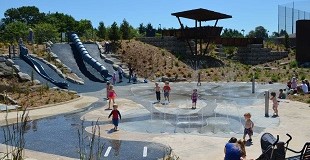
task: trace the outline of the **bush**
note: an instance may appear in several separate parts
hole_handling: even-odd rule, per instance
[[[190,72],[189,74],[188,72],[187,77],[191,78],[192,76]]]
[[[297,61],[295,60],[291,62],[290,63],[290,68],[296,68],[297,66]]]
[[[271,80],[273,82],[278,82],[279,78],[277,75],[272,75]]]
[[[179,64],[177,60],[175,63],[176,68],[177,67],[179,67]]]

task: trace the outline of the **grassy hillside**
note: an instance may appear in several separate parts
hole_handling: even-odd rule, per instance
[[[151,79],[154,79],[162,76],[173,77],[177,76],[185,78],[189,81],[197,79],[198,72],[201,72],[202,80],[205,81],[250,81],[253,75],[257,82],[267,83],[270,82],[280,82],[285,83],[294,75],[301,79],[310,79],[309,68],[298,68],[295,59],[295,53],[291,51],[288,57],[280,60],[252,66],[253,65],[245,65],[227,58],[220,58],[215,54],[211,54],[215,58],[220,60],[225,64],[221,67],[205,68],[196,71],[194,70],[171,53],[165,50],[139,41],[132,40],[130,41],[122,41],[120,44],[120,48],[117,52],[123,62],[127,63],[131,63],[136,70],[137,74],[141,77],[145,76]]]

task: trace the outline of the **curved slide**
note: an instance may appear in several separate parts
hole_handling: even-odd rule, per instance
[[[34,68],[37,73],[45,79],[49,81],[60,88],[66,89],[68,88],[68,84],[65,82],[60,82],[56,81],[49,76],[45,71],[43,67],[35,60],[28,55],[28,49],[24,46],[20,45],[20,55],[21,59],[22,59],[33,68]]]
[[[112,76],[109,74],[107,69],[95,59],[92,57],[90,55],[81,41],[77,35],[78,34],[71,34],[70,38],[71,40],[75,45],[78,51],[82,57],[85,62],[87,63],[99,72],[100,74],[106,81],[110,79]]]

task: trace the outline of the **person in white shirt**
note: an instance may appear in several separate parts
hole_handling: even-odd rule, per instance
[[[303,91],[303,93],[309,93],[307,84],[306,83],[303,79],[302,82],[302,83],[301,87]]]

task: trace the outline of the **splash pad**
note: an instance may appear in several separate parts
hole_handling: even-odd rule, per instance
[[[203,85],[198,87],[190,83],[184,83],[182,84],[171,84],[172,90],[170,98],[171,102],[169,102],[162,100],[160,104],[155,102],[155,93],[152,87],[144,85],[131,87],[131,91],[134,96],[134,100],[143,105],[147,110],[149,112],[144,114],[143,118],[136,117],[135,121],[126,122],[122,123],[122,128],[129,131],[158,134],[189,134],[206,135],[226,137],[239,134],[243,134],[243,128],[244,120],[243,115],[246,111],[250,112],[261,109],[256,106],[264,106],[264,97],[263,93],[266,88],[262,87],[263,88],[256,87],[256,93],[251,92],[252,87],[250,83],[225,83],[221,84],[213,83]],[[190,96],[194,88],[198,89],[199,98],[197,104],[197,109],[191,109],[192,105]],[[260,126],[256,128],[260,131]]]

